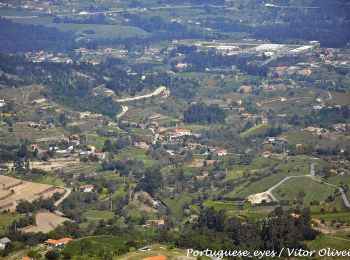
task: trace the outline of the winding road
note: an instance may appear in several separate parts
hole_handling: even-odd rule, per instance
[[[151,93],[143,95],[132,97],[125,98],[119,99],[114,100],[119,103],[123,103],[138,100],[148,98],[156,96],[160,94],[164,91],[166,91],[166,87],[162,86],[159,87]],[[122,111],[115,117],[119,118],[122,117],[129,109],[129,107],[124,105],[122,107]]]
[[[69,188],[64,187],[60,187],[60,188],[65,189],[66,192],[65,193],[59,200],[54,203],[54,204],[57,208],[59,204],[63,202],[63,200],[64,200],[71,194],[72,190]],[[64,216],[64,214],[58,210],[56,210],[55,213],[60,216]]]
[[[117,118],[120,118],[122,116],[128,111],[129,107],[127,106],[122,106],[122,112],[120,112],[117,116]]]
[[[125,98],[114,100],[117,102],[121,103],[133,101],[143,99],[148,98],[159,95],[160,94],[167,89],[166,88],[165,86],[161,86],[159,87],[151,93],[143,95],[132,97]]]

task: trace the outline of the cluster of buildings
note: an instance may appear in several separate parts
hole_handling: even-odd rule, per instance
[[[39,51],[41,52],[33,53],[29,52],[25,55],[27,60],[32,62],[37,63],[47,62],[56,63],[71,64],[74,62],[73,61],[67,54],[61,53],[51,53],[43,51]]]
[[[238,100],[234,102],[230,101],[230,106],[234,107],[237,111],[240,116],[241,120],[248,121],[255,121],[255,123],[260,124],[266,124],[269,122],[267,117],[263,115],[255,115],[248,112],[247,112],[246,108],[242,105],[242,101],[240,100]]]
[[[66,155],[68,155],[74,152],[74,154],[81,156],[87,156],[92,155],[98,159],[101,160],[105,159],[105,153],[96,151],[96,147],[92,145],[83,145],[82,143],[81,136],[78,134],[72,134],[68,137],[64,137],[59,140],[58,144],[50,144],[48,150],[50,151],[54,151],[59,154]]]

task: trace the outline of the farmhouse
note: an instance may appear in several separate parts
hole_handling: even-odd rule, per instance
[[[321,226],[321,220],[313,218],[312,217],[311,222],[313,225],[318,227]]]
[[[92,152],[95,152],[96,151],[96,147],[91,145],[87,145],[87,149]]]
[[[295,219],[298,219],[300,216],[300,214],[292,213],[291,212],[290,216]]]
[[[57,239],[59,240],[50,239],[46,240],[45,243],[48,247],[55,248],[61,247],[65,245],[74,239],[66,237],[65,238]]]
[[[238,90],[239,92],[244,93],[248,93],[252,91],[252,86],[241,86]]]
[[[92,113],[90,111],[87,111],[80,113],[80,119],[89,118],[87,117],[91,116]]]
[[[195,180],[200,181],[205,181],[203,180],[207,177],[205,176],[199,175],[194,177],[197,179]]]
[[[239,113],[244,113],[245,112],[245,108],[243,107],[239,107],[238,110]]]
[[[191,130],[183,129],[176,129],[175,132],[177,134],[186,135],[190,135],[191,134]]]
[[[71,140],[79,140],[80,136],[79,134],[72,134],[70,137]]]
[[[242,113],[241,116],[243,119],[247,119],[251,118],[251,114],[249,113]]]
[[[145,223],[145,227],[148,227],[153,225],[154,226],[161,226],[165,224],[165,220],[164,219],[161,219],[157,220],[147,220],[146,225]]]
[[[81,191],[85,193],[92,192],[94,188],[94,185],[84,185],[80,186],[79,190],[80,188],[80,192]]]
[[[270,152],[268,151],[264,151],[261,155],[261,157],[265,158],[269,158],[270,156]]]
[[[183,137],[183,136],[192,135],[191,132],[191,130],[183,129],[176,129],[174,132],[170,133],[169,140],[172,141],[175,139]]]
[[[36,144],[31,144],[30,149],[33,151],[37,151],[38,149],[38,145]]]
[[[7,244],[11,242],[11,240],[6,237],[5,237],[1,239],[0,240],[0,249],[5,249],[6,245]]]
[[[158,130],[159,133],[163,132],[167,130],[167,128],[163,127],[159,127]]]
[[[225,149],[218,149],[217,152],[218,157],[219,156],[223,156],[227,155],[227,150]]]
[[[149,147],[146,142],[140,141],[142,142],[138,142],[137,145],[138,148],[143,149],[145,150],[149,148]]]
[[[40,125],[40,124],[33,122],[16,122],[15,125],[19,127],[39,127]]]
[[[105,158],[105,153],[96,152],[92,154],[96,157],[96,158],[100,160],[104,160]]]
[[[269,143],[274,143],[276,141],[275,138],[276,137],[267,137],[266,142]]]

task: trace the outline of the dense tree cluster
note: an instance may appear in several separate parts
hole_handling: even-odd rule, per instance
[[[319,126],[325,128],[330,128],[332,124],[341,123],[345,123],[349,120],[350,116],[350,110],[348,106],[342,106],[341,108],[335,107],[331,108],[325,107],[319,110],[312,110],[311,113],[303,117],[296,114],[290,115],[288,117],[288,123],[295,125],[300,125],[305,126],[314,125]]]
[[[245,220],[235,217],[227,217],[223,210],[217,211],[211,208],[207,208],[202,210],[198,220],[198,224],[194,227],[195,233],[191,230],[184,232],[176,242],[178,246],[182,246],[189,247],[190,245],[200,249],[204,249],[209,248],[213,250],[220,249],[232,250],[232,246],[239,246],[239,248],[245,248],[265,250],[275,250],[279,252],[282,248],[305,248],[303,241],[314,239],[319,233],[311,228],[311,216],[310,211],[306,209],[298,212],[301,215],[297,218],[291,217],[291,211],[284,211],[281,207],[277,207],[270,215],[266,221],[261,222],[250,220]],[[226,242],[222,244],[222,237]],[[192,236],[187,235],[192,233]]]
[[[35,25],[16,23],[6,19],[0,17],[0,52],[7,53],[13,53],[35,51],[47,50],[56,51],[68,51],[72,50],[75,46],[74,38],[72,33],[62,32],[55,28],[50,28],[43,26],[39,25]]]
[[[203,103],[199,103],[191,106],[184,112],[184,122],[187,123],[195,123],[206,124],[221,123],[225,122],[226,114],[226,112],[216,104],[208,105],[207,105]]]
[[[18,221],[16,220],[12,223],[11,228],[12,230],[16,230],[18,228],[22,228],[31,225],[35,225],[36,223],[35,216],[33,215],[29,215],[27,216],[21,217]]]
[[[55,193],[51,198],[45,198],[47,199],[40,198],[35,200],[31,202],[27,201],[20,201],[16,207],[16,211],[21,214],[26,213],[28,213],[36,211],[40,209],[46,209],[52,211],[56,210],[55,204],[54,206],[55,201],[59,199],[60,195],[59,193]]]

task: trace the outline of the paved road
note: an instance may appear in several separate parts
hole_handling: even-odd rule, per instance
[[[148,98],[159,95],[160,94],[167,89],[165,88],[167,87],[162,86],[160,87],[159,87],[154,91],[152,93],[138,96],[125,98],[114,100],[117,102],[121,103],[133,101],[143,99]]]
[[[328,90],[328,94],[327,92],[328,96],[327,100],[329,100],[333,99],[333,97],[329,91]]]
[[[120,112],[117,116],[117,118],[120,118],[122,116],[128,111],[129,107],[127,106],[122,106],[122,112]]]
[[[66,192],[59,200],[54,203],[54,204],[57,208],[59,204],[63,202],[63,200],[64,200],[69,196],[72,191],[70,188],[63,187],[59,187],[65,189],[66,191]],[[64,214],[58,210],[55,211],[55,212],[57,215],[64,216]]]

